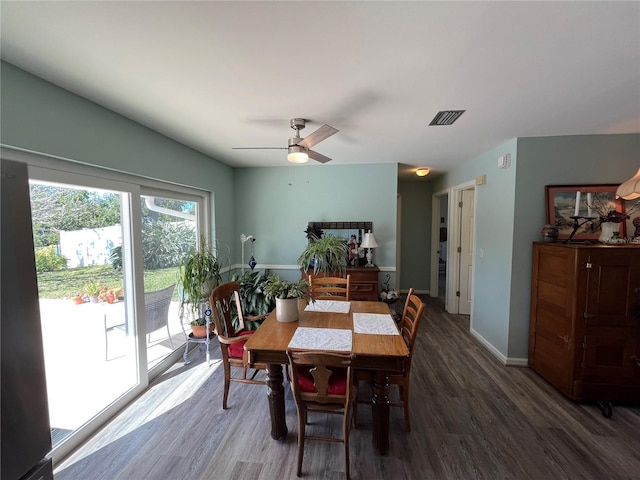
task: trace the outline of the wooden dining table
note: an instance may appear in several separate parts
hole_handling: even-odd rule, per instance
[[[390,405],[389,392],[390,388],[389,375],[404,371],[409,352],[406,344],[401,335],[354,333],[353,313],[390,314],[389,306],[383,302],[361,301],[351,301],[348,313],[305,311],[301,305],[298,321],[287,323],[277,321],[275,310],[270,314],[246,343],[244,348],[248,353],[249,363],[267,363],[267,393],[270,412],[272,438],[279,440],[285,438],[288,432],[285,417],[285,407],[283,365],[288,363],[286,352],[296,331],[300,327],[331,329],[351,329],[351,351],[355,356],[355,368],[371,371],[372,381],[372,410],[373,432],[372,442],[375,450],[384,456],[389,446],[389,409]]]

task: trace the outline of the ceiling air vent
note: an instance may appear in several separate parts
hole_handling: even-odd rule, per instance
[[[442,111],[438,112],[429,125],[432,126],[440,126],[451,125],[467,110],[450,110],[446,111]]]

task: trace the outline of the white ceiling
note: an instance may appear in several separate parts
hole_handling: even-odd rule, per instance
[[[232,166],[287,166],[285,150],[231,150],[235,147],[263,146],[284,147],[293,135],[288,119],[299,116],[312,121],[302,133],[303,138],[325,122],[341,131],[313,148],[332,159],[332,164],[399,162],[402,177],[423,165],[439,173],[515,137],[640,132],[640,2],[171,2],[24,2],[1,1],[1,58]],[[454,126],[428,127],[438,110],[467,109]]]

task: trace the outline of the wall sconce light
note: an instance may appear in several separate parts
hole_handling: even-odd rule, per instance
[[[616,192],[616,196],[622,198],[626,200],[632,200],[640,197],[640,168],[637,172],[633,177],[621,184],[618,188]]]
[[[420,168],[415,171],[416,175],[420,177],[424,177],[428,175],[430,171],[430,169],[428,168]]]

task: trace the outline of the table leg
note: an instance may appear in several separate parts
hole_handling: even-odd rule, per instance
[[[267,373],[268,377],[267,381],[269,405],[271,421],[271,437],[278,440],[285,438],[288,432],[285,417],[285,404],[284,400],[283,371],[282,365],[278,364],[267,364]]]
[[[382,456],[387,452],[389,445],[389,415],[390,401],[389,397],[390,387],[390,383],[389,376],[377,371],[372,374],[372,382],[373,386],[372,399],[373,431],[373,446]]]

